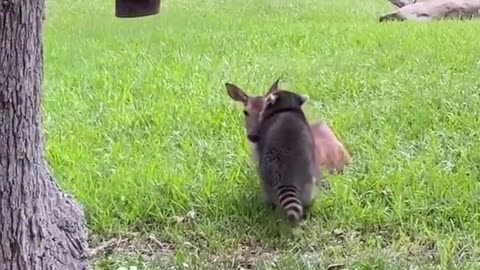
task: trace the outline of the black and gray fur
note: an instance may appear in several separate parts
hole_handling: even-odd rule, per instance
[[[297,223],[305,215],[304,211],[312,205],[315,194],[315,185],[317,174],[314,156],[314,142],[309,125],[301,107],[306,101],[305,97],[290,91],[278,90],[272,92],[267,99],[267,105],[263,113],[259,129],[258,153],[259,163],[259,171],[266,202],[273,206],[279,206],[284,210],[289,221]]]

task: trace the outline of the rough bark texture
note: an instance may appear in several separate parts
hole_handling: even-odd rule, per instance
[[[88,269],[87,252],[87,232],[84,223],[84,212],[71,196],[62,192],[51,175],[45,160],[41,118],[41,97],[43,74],[42,22],[44,14],[44,0],[2,0],[0,4],[0,270],[51,269]]]

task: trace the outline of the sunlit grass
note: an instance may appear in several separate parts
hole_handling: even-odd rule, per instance
[[[113,16],[114,1],[49,1],[45,33],[45,126],[48,143],[48,159],[59,182],[84,205],[93,237],[109,238],[114,235],[136,232],[145,237],[151,234],[172,248],[168,254],[156,254],[148,260],[121,257],[102,260],[98,267],[113,269],[129,261],[141,268],[167,269],[188,265],[197,269],[232,269],[254,257],[258,269],[321,269],[332,263],[343,263],[351,269],[406,269],[414,264],[426,269],[479,269],[480,195],[479,169],[480,159],[480,82],[480,25],[477,21],[378,24],[377,17],[390,8],[387,1],[323,0],[200,1],[164,0],[161,15],[137,19],[118,19]],[[270,211],[262,203],[260,190],[242,125],[243,117],[239,105],[230,100],[224,87],[225,82],[232,82],[255,94],[263,93],[281,75],[281,86],[311,96],[304,109],[311,120],[322,119],[329,123],[352,154],[355,163],[342,175],[328,178],[330,189],[322,191],[309,220],[299,230],[291,231],[278,213]]]

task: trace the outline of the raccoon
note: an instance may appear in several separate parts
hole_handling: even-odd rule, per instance
[[[274,90],[267,96],[266,105],[259,128],[258,146],[258,168],[266,203],[273,207],[279,206],[284,210],[289,221],[295,223],[299,222],[303,218],[313,202],[315,191],[315,184],[319,175],[316,169],[314,146],[314,140],[309,125],[301,107],[308,100],[304,96],[285,90]]]

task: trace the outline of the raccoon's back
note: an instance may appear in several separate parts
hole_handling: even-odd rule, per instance
[[[305,182],[310,181],[313,176],[315,166],[313,140],[308,123],[294,113],[283,113],[270,118],[261,131],[259,145],[259,161],[260,169],[264,179],[272,184],[289,183],[293,181],[298,182]]]
[[[261,152],[265,148],[281,148],[289,152],[307,153],[312,152],[311,146],[313,145],[313,137],[308,123],[300,116],[295,113],[290,113],[286,112],[272,117],[264,126],[260,131],[260,140],[258,144]]]

